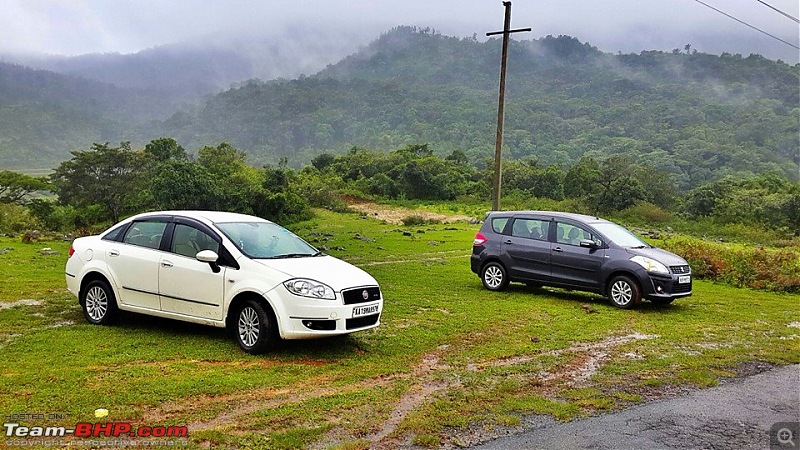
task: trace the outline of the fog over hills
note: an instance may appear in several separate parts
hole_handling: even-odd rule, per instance
[[[94,142],[131,140],[135,147],[162,136],[174,137],[190,151],[225,141],[248,153],[251,163],[276,163],[283,156],[297,167],[322,152],[342,153],[354,145],[386,151],[410,144],[429,143],[440,155],[458,150],[480,163],[493,147],[500,41],[446,36],[430,28],[397,27],[348,55],[347,40],[313,41],[309,50],[257,40],[209,48],[162,47],[133,55],[106,55],[47,60],[52,68],[73,72],[73,76],[0,63],[0,100],[0,118],[4,118],[0,136],[0,166],[24,169],[53,167],[69,156],[69,151],[88,148]],[[754,55],[709,55],[689,48],[615,55],[568,36],[511,42],[505,142],[508,157],[535,160],[542,164],[566,164],[584,155],[602,157],[620,152],[675,174],[680,185],[691,186],[727,173],[779,171],[798,178],[798,89],[800,68]]]

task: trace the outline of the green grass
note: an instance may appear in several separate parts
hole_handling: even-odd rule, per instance
[[[317,211],[316,219],[293,226],[294,231],[370,272],[381,284],[386,301],[381,328],[334,339],[288,342],[276,351],[260,356],[244,355],[223,330],[125,313],[117,326],[103,327],[86,324],[75,300],[65,291],[63,275],[68,242],[26,244],[2,237],[0,246],[13,248],[0,256],[3,272],[0,319],[0,411],[7,413],[62,413],[67,418],[48,425],[72,425],[79,421],[94,421],[93,410],[102,407],[110,410],[109,421],[131,420],[143,425],[190,423],[191,445],[251,448],[301,448],[312,445],[346,449],[368,448],[380,437],[385,444],[409,442],[430,447],[456,443],[458,431],[471,427],[516,427],[524,414],[549,414],[561,421],[625,407],[677,386],[705,387],[734,374],[739,364],[756,361],[778,364],[800,363],[799,297],[696,281],[693,296],[663,308],[646,303],[632,312],[615,309],[598,296],[551,289],[534,289],[512,284],[506,293],[487,292],[469,269],[468,255],[477,225],[439,224],[410,227],[385,224],[356,215]],[[594,358],[599,369],[581,378],[579,371]],[[605,345],[609,338],[628,336],[641,337]],[[52,247],[58,255],[39,255],[41,247]],[[588,302],[599,313],[589,314],[580,306]]]

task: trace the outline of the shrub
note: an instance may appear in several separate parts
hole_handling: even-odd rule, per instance
[[[739,287],[786,292],[800,292],[800,251],[794,248],[770,249],[761,247],[751,248],[734,248],[727,245],[711,243],[692,239],[682,238],[664,241],[664,248],[681,256],[688,261],[696,278],[705,279],[727,283]]]
[[[430,218],[426,218],[419,215],[411,215],[405,217],[401,220],[404,226],[419,226],[423,225],[430,224],[440,223],[440,221],[435,219]]]

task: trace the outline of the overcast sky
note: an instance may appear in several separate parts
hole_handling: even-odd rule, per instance
[[[502,29],[503,8],[501,0],[287,0],[283,1],[263,0],[0,0],[0,52],[40,52],[69,55],[97,52],[130,53],[160,45],[211,37],[235,36],[242,33],[276,35],[291,40],[293,31],[314,29],[354,40],[354,49],[371,41],[380,33],[398,25],[414,25],[434,28],[446,35],[483,37],[485,32]],[[513,0],[512,27],[533,27],[533,32],[514,36],[524,39],[563,34],[574,36],[607,52],[638,52],[651,49],[667,51],[690,44],[698,51],[718,54],[724,51],[746,55],[755,53],[792,63],[798,62],[798,50],[764,35],[702,5],[696,0]],[[708,4],[798,46],[798,24],[755,0],[702,0]],[[762,0],[796,18],[800,7],[797,0]]]

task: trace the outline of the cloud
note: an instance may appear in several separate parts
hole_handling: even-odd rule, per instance
[[[414,25],[434,28],[444,34],[460,36],[482,35],[502,28],[503,8],[501,1],[473,0],[398,0],[390,2],[375,0],[299,0],[290,2],[269,0],[114,0],[0,0],[0,51],[32,51],[72,55],[93,52],[115,52],[128,53],[175,42],[241,34],[268,36],[290,40],[294,29],[320,29],[322,35],[343,34],[367,41],[397,25]],[[767,56],[797,62],[798,51],[767,37],[711,10],[692,0],[661,2],[634,0],[549,0],[536,2],[515,0],[512,7],[512,27],[533,27],[533,32],[514,37],[529,40],[547,35],[567,34],[589,42],[605,51],[638,52],[647,49],[671,50],[689,43],[700,51],[743,53],[757,52]],[[753,0],[704,0],[711,4],[791,42],[798,42],[797,24]],[[797,17],[800,6],[795,0],[770,0],[771,4]]]

